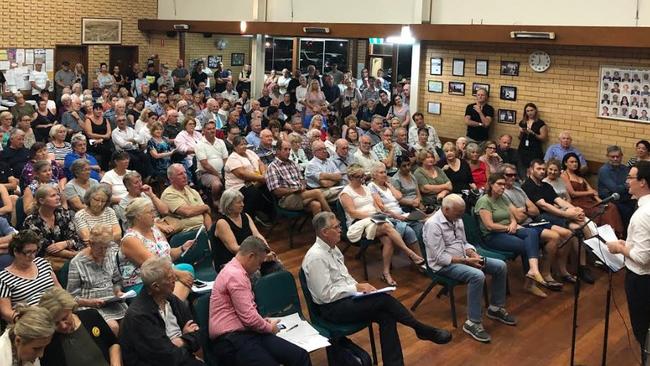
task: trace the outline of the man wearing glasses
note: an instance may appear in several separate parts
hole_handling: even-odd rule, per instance
[[[608,242],[608,248],[611,253],[622,253],[625,257],[625,265],[627,269],[625,283],[630,318],[634,334],[641,347],[643,360],[642,364],[646,364],[648,352],[646,336],[650,325],[650,161],[639,161],[636,166],[631,168],[626,181],[629,193],[638,200],[638,208],[632,216],[627,232],[628,232],[627,240],[620,240]]]

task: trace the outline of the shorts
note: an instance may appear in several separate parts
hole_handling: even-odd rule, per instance
[[[561,227],[566,228],[568,227],[568,223],[567,220],[561,217],[552,214],[546,213],[542,213],[539,217],[540,219],[544,219],[549,222],[550,222],[551,226],[556,225]]]
[[[279,206],[284,209],[296,211],[300,211],[304,209],[304,204],[303,199],[300,193],[292,193],[281,198],[278,203]]]
[[[217,176],[207,173],[199,173],[199,181],[203,187],[210,188],[212,187],[214,181],[221,181],[221,177]]]
[[[400,235],[406,244],[408,245],[418,241],[417,235],[416,235],[415,231],[411,228],[407,222],[397,220],[393,219],[388,219],[394,226],[396,230]]]

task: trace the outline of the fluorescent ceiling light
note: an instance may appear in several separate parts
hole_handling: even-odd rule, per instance
[[[401,30],[401,34],[398,36],[391,36],[386,39],[386,42],[390,43],[403,44],[414,44],[416,40],[415,39],[412,35],[410,28],[410,26],[406,25],[407,26],[402,26]]]

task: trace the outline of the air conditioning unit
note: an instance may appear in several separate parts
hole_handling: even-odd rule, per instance
[[[554,32],[545,32],[525,31],[510,31],[510,37],[514,39],[541,39],[554,40],[556,36]]]
[[[186,24],[174,24],[173,27],[174,30],[179,31],[188,31],[190,28],[190,26]]]
[[[309,34],[328,34],[330,33],[330,29],[326,27],[303,27],[303,32]]]

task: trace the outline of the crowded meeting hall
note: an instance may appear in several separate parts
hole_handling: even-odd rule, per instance
[[[613,7],[605,0],[542,3],[534,11],[499,0],[463,2],[444,0],[302,2],[271,0],[211,1],[127,0],[34,3],[14,0],[0,4],[4,18],[0,33],[0,366],[188,366],[496,365],[650,365],[650,26],[650,10],[628,1]]]

